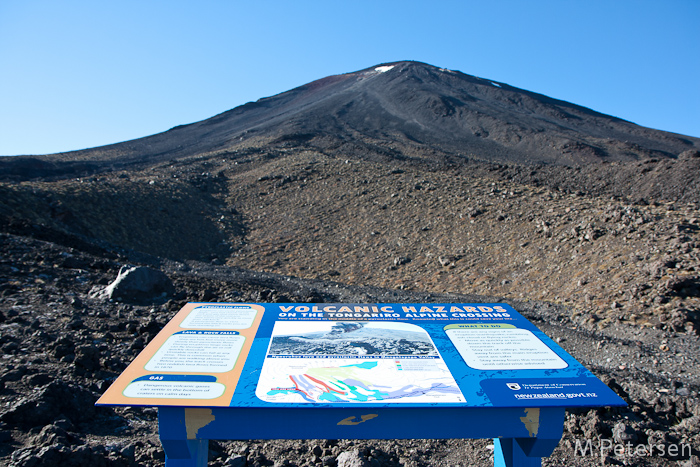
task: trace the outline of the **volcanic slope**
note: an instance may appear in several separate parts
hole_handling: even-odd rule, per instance
[[[97,243],[175,260],[198,260],[305,278],[320,278],[356,285],[371,285],[388,288],[504,296],[510,299],[535,299],[570,305],[578,313],[593,321],[624,320],[646,326],[667,325],[679,330],[698,328],[700,308],[700,224],[697,205],[668,202],[638,204],[490,178],[464,167],[433,169],[393,162],[374,162],[358,159],[341,160],[315,151],[290,149],[273,157],[264,151],[235,160],[212,157],[155,166],[144,172],[117,172],[87,179],[0,185],[0,217],[8,233],[53,239],[58,231],[69,245]]]
[[[674,159],[684,151],[700,149],[700,139],[646,128],[569,103],[493,81],[417,62],[395,62],[355,72],[326,77],[283,93],[246,104],[200,122],[179,126],[160,134],[118,144],[48,156],[0,159],[5,176],[24,178],[33,176],[89,173],[134,164],[141,165],[177,159],[197,154],[230,153],[236,149],[273,143],[295,146],[302,144],[336,155],[363,154],[364,158],[384,159],[388,158],[441,160],[446,156],[487,161],[573,165],[605,161],[634,161],[653,158]]]

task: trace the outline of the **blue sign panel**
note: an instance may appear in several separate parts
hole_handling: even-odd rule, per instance
[[[295,304],[220,304],[188,303],[98,401],[99,405],[134,405],[275,408],[328,407],[579,407],[622,406],[624,401],[535,326],[507,304]]]

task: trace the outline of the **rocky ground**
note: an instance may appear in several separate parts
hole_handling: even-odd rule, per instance
[[[247,221],[246,245],[228,259],[229,264],[310,278],[325,278],[349,284],[456,293],[466,292],[520,299],[539,299],[572,306],[593,321],[623,320],[642,326],[666,325],[681,330],[688,326],[697,330],[700,307],[700,221],[696,206],[670,202],[641,205],[482,178],[460,170],[432,172],[407,168],[397,169],[362,161],[322,160],[307,154],[290,165],[288,159],[279,164],[272,163],[236,176],[226,196]]]
[[[128,363],[187,300],[293,301],[335,302],[380,301],[490,301],[487,297],[433,294],[341,285],[317,280],[303,280],[206,264],[167,262],[152,265],[165,271],[175,284],[174,296],[135,305],[91,297],[90,292],[111,282],[129,258],[109,255],[97,257],[48,242],[4,234],[0,238],[5,255],[0,265],[3,277],[13,277],[2,284],[1,338],[2,347],[0,407],[0,461],[12,466],[71,465],[163,465],[163,454],[157,439],[156,411],[148,408],[92,408],[92,404]],[[592,465],[599,457],[575,457],[576,442],[600,438],[666,445],[687,442],[695,456],[700,439],[698,393],[700,382],[696,335],[613,322],[603,328],[573,317],[570,308],[538,302],[510,302],[631,403],[629,408],[570,412],[567,417],[564,440],[544,465]],[[487,440],[350,441],[346,440],[277,441],[213,442],[210,465],[355,465],[426,466],[489,465],[493,444]],[[693,459],[656,456],[649,458],[607,457],[606,462],[621,465],[695,465]],[[342,463],[364,458],[365,464]]]
[[[692,456],[655,455],[649,457],[603,456],[603,461],[615,465],[699,465],[700,429],[698,331],[700,327],[700,212],[697,205],[662,199],[631,199],[509,181],[502,172],[453,166],[436,169],[428,166],[332,158],[315,151],[253,152],[230,161],[221,156],[168,163],[142,171],[112,173],[89,178],[0,184],[0,349],[0,464],[28,467],[46,465],[163,465],[163,453],[158,442],[155,410],[146,408],[92,408],[96,398],[186,301],[355,302],[508,301],[628,401],[629,408],[569,412],[563,441],[544,465],[595,465],[601,456],[576,456],[576,443],[589,438],[668,446],[684,443],[692,447]],[[356,441],[348,440],[260,441],[212,442],[210,465],[332,465],[442,466],[489,465],[493,448],[490,440],[418,440]],[[108,299],[94,293],[111,283],[125,264],[142,264],[164,272],[174,284],[166,297],[158,295],[137,301]]]

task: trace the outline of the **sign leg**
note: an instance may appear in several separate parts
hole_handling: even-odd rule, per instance
[[[166,456],[165,467],[206,467],[208,460],[208,440],[189,440],[187,442],[190,453],[192,457],[186,459],[178,458],[169,458],[166,450]]]
[[[528,457],[523,451],[516,440],[512,438],[494,438],[494,467],[541,467],[541,457]]]
[[[206,467],[208,459],[208,439],[188,439],[187,435],[185,409],[181,407],[159,407],[158,413],[159,425],[159,436],[166,455],[166,467]]]

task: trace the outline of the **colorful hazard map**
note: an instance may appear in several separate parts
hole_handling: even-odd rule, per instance
[[[302,322],[276,323],[256,391],[257,397],[268,402],[382,402],[386,403],[419,402],[464,402],[464,397],[427,332],[418,326],[407,323],[329,322],[316,322],[312,327]]]

